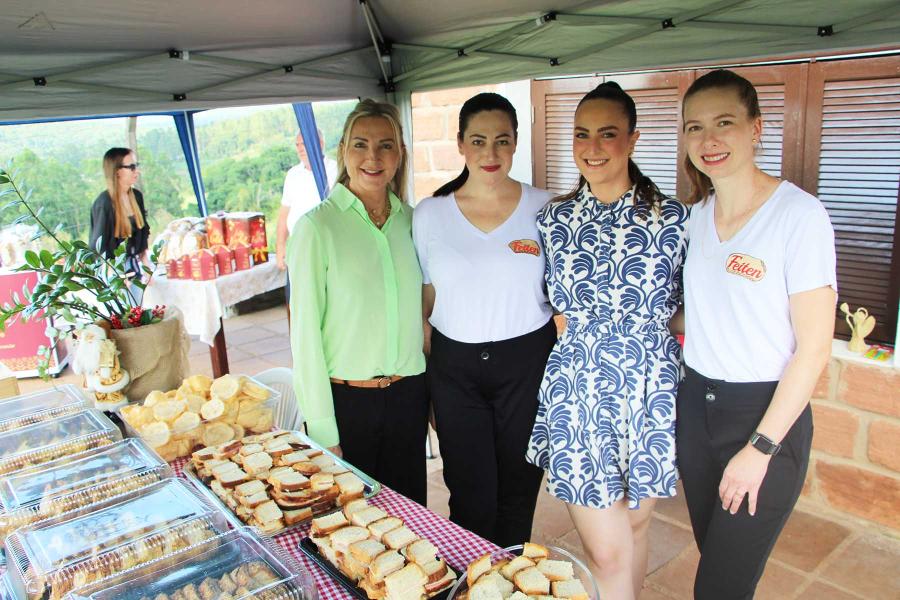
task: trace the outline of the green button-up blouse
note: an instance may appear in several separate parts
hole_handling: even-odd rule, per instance
[[[360,380],[385,375],[415,376],[425,371],[421,304],[422,277],[411,235],[412,208],[390,193],[391,214],[381,230],[371,221],[362,202],[345,186],[336,184],[326,200],[299,219],[288,241],[287,260],[291,282],[291,344],[293,357],[294,387],[311,438],[329,447],[339,443],[329,378]]]

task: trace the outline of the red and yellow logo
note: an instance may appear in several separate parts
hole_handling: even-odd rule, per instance
[[[523,239],[519,240],[514,240],[508,244],[509,248],[515,253],[520,253],[529,254],[535,256],[540,256],[540,246],[537,241],[529,239]]]
[[[757,282],[763,279],[766,273],[766,267],[764,262],[760,259],[747,255],[739,253],[733,253],[728,258],[726,262],[726,272],[743,277],[753,282]]]

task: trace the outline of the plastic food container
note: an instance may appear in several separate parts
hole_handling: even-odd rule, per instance
[[[46,420],[90,407],[90,403],[77,387],[70,384],[62,384],[50,389],[8,398],[0,400],[0,433]]]
[[[143,403],[132,403],[117,410],[129,436],[141,438],[166,461],[190,455],[197,448],[225,443],[252,434],[267,431],[279,425],[275,420],[276,415],[284,412],[277,410],[282,397],[280,393],[250,377],[237,375],[226,375],[214,381],[214,386],[227,377],[237,382],[233,396],[223,398],[216,394],[216,388],[203,390],[203,385],[190,383],[198,376],[190,377],[175,391],[151,393]],[[252,389],[253,397],[247,394],[247,389]]]
[[[593,577],[586,565],[572,554],[562,548],[551,546],[543,546],[549,550],[548,559],[556,561],[566,561],[573,565],[574,578],[580,580],[590,600],[600,600],[599,590]],[[515,545],[492,553],[490,557],[493,566],[502,561],[508,561],[516,556],[521,555],[524,547],[523,545]],[[468,587],[466,571],[463,571],[456,584],[450,591],[448,595],[448,600],[460,600],[468,596]]]
[[[274,543],[257,537],[250,528],[238,528],[181,551],[165,559],[126,571],[93,585],[87,586],[70,595],[73,600],[137,600],[155,598],[217,598],[227,591],[234,599],[264,598],[268,600],[316,600],[318,596],[314,582],[309,572]]]
[[[6,475],[15,471],[49,462],[63,457],[110,444],[122,439],[121,433],[117,427],[99,411],[87,409],[0,433],[0,475]]]
[[[86,506],[21,528],[6,538],[5,545],[10,585],[20,600],[60,599],[73,590],[128,569],[164,557],[225,532],[229,526],[226,516],[205,500],[189,482],[173,478],[104,501]]]
[[[12,473],[0,480],[0,540],[16,529],[42,519],[48,518],[140,488],[173,475],[171,468],[138,439],[129,439]]]

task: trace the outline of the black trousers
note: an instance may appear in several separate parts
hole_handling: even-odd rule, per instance
[[[678,462],[695,539],[701,555],[694,586],[694,595],[697,600],[739,600],[752,599],[770,553],[801,492],[808,464],[813,431],[811,410],[808,405],[783,439],[781,451],[771,459],[765,477],[758,493],[756,516],[749,516],[746,496],[735,516],[723,509],[718,490],[725,467],[731,458],[745,446],[761,420],[773,395],[778,382],[731,383],[707,378],[686,366],[686,376],[680,387],[677,402],[677,428],[676,435]]]
[[[427,429],[428,405],[424,374],[403,377],[385,389],[352,387],[344,384],[331,383],[336,418],[342,453],[346,460],[385,485],[423,505],[427,506],[427,490],[425,456],[425,441]]]
[[[536,502],[543,474],[541,469],[526,462],[525,454],[538,407],[538,391],[548,356],[556,339],[555,324],[551,321],[534,332],[504,341],[476,344],[456,342],[434,329],[427,372],[428,382],[444,464],[444,478],[450,492],[450,517],[452,521],[503,547],[529,541]]]

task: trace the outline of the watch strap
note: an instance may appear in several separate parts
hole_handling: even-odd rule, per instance
[[[758,431],[753,433],[749,441],[752,446],[764,454],[769,455],[775,455],[780,451],[781,445],[776,443],[765,435],[758,432]]]

